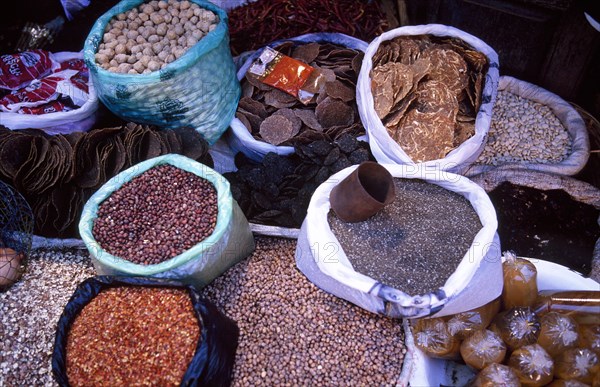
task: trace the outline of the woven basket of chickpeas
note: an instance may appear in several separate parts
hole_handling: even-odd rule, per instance
[[[240,88],[229,46],[228,21],[226,12],[208,1],[198,0],[165,0],[145,2],[141,0],[123,0],[99,18],[85,41],[84,56],[100,99],[112,112],[127,120],[173,129],[186,126],[196,128],[210,144],[214,143],[227,128],[234,114],[240,94]]]

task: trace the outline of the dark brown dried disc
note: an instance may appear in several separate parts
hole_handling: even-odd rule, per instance
[[[255,87],[249,82],[245,80],[241,82],[241,88],[242,90],[241,97],[252,97],[255,91]]]
[[[411,105],[416,99],[416,93],[411,92],[399,103],[393,107],[392,111],[385,117],[382,121],[385,126],[389,128],[393,128],[398,125],[398,124],[407,111]]]
[[[346,86],[341,82],[336,80],[337,81],[329,82],[325,83],[325,91],[327,95],[340,100],[347,102],[351,101],[355,99],[355,91],[352,89]]]
[[[314,110],[310,109],[293,109],[294,114],[309,128],[320,132],[323,131],[323,127],[321,125],[318,121]]]
[[[266,110],[264,105],[260,102],[253,99],[249,97],[242,97],[238,104],[239,108],[244,109],[244,110],[260,117],[263,119],[269,115]]]
[[[474,71],[481,73],[485,72],[488,65],[488,59],[483,53],[470,49],[466,49],[463,57],[468,64],[473,67]]]
[[[335,126],[346,126],[351,125],[354,121],[354,109],[342,101],[330,98],[327,98],[316,106],[315,113],[318,121],[322,127],[327,128]]]
[[[351,65],[352,69],[357,75],[360,71],[364,57],[364,53],[360,52],[352,59]]]
[[[320,44],[312,42],[314,43],[310,43],[301,45],[299,45],[293,49],[292,57],[305,63],[309,64],[315,60],[319,54]]]
[[[398,43],[400,46],[400,50],[401,54],[400,58],[400,62],[408,65],[412,64],[419,58],[421,50],[419,44],[413,39],[405,37],[401,37],[398,39]]]
[[[260,128],[260,126],[263,121],[263,119],[259,116],[243,109],[238,107],[238,113],[239,113],[243,114],[246,119],[250,124],[250,127],[247,129],[251,129],[251,132],[254,133],[258,132]]]
[[[252,133],[252,126],[246,115],[238,110],[235,115],[235,117],[239,119],[240,121],[248,131],[248,132]]]
[[[418,87],[416,93],[417,102],[416,109],[423,113],[435,113],[446,114],[450,117],[452,121],[456,121],[456,115],[458,111],[458,104],[456,95],[446,84],[441,81],[433,79],[425,82],[421,82]]]
[[[296,136],[300,131],[302,126],[302,122],[300,118],[294,113],[294,110],[287,108],[282,108],[273,113],[273,115],[281,115],[287,118],[292,124],[292,128],[293,128],[291,137]]]
[[[466,122],[456,121],[455,132],[453,144],[456,147],[473,136],[475,132],[475,126],[474,122]]]
[[[247,73],[245,77],[246,80],[253,86],[258,90],[267,91],[271,90],[273,88],[270,86],[265,84],[253,74]]]
[[[276,89],[272,89],[265,93],[264,100],[265,104],[279,109],[282,108],[289,108],[295,106],[299,102],[295,97],[280,90]]]
[[[279,145],[292,137],[294,128],[292,122],[283,115],[272,115],[264,120],[260,126],[260,130],[259,132],[262,139],[273,145]]]
[[[393,76],[395,75],[393,70],[395,63],[386,63],[385,65],[379,66],[372,71],[371,78],[371,87],[373,96],[375,112],[380,119],[383,119],[391,110],[394,104]]]
[[[422,113],[415,109],[411,109],[404,117],[396,129],[395,133],[389,133],[392,137],[403,149],[414,162],[421,162],[443,158],[453,148],[454,130],[454,122],[447,116],[443,114],[433,113]]]

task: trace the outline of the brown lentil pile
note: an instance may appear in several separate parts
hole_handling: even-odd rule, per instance
[[[33,249],[29,257],[26,270],[21,280],[4,292],[0,292],[0,386],[55,386],[51,369],[51,358],[55,337],[57,323],[63,310],[78,284],[84,280],[94,275],[94,270],[91,264],[87,250],[69,249],[58,250],[48,249]]]
[[[200,335],[200,329],[189,294],[185,289],[121,286],[103,290],[85,306],[73,323],[68,335],[66,351],[66,363],[69,382],[74,386],[95,385],[100,386],[135,385],[148,385],[175,386],[179,385],[195,352]]]
[[[164,164],[150,169],[125,184],[102,203],[98,209],[98,217],[94,222],[93,235],[103,249],[114,255],[135,263],[148,265],[160,263],[180,254],[210,236],[216,224],[218,210],[216,189],[209,181],[191,173],[170,165]]]
[[[315,385],[395,385],[400,374],[405,351],[403,330],[400,322],[373,314],[325,292],[314,285],[296,268],[294,258],[296,242],[291,240],[259,237],[253,255],[232,268],[203,290],[203,296],[213,302],[227,315],[238,322],[240,330],[240,338],[234,371],[233,386],[275,385],[280,386]]]
[[[328,216],[330,227],[356,271],[373,278],[385,284],[413,295],[424,294],[443,286],[448,277],[453,273],[472,243],[476,234],[482,227],[478,216],[467,199],[453,192],[431,183],[416,179],[405,179],[395,178],[396,199],[377,214],[365,221],[354,223],[344,223],[331,211]]]

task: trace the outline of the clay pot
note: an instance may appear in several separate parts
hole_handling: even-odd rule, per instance
[[[393,178],[389,172],[383,166],[374,162],[368,161],[362,163],[348,176],[332,189],[330,196],[330,201],[331,207],[338,217],[342,220],[350,223],[363,221],[369,218],[381,210],[385,206],[393,202],[395,198],[395,188]]]

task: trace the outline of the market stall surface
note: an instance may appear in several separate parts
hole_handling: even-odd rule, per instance
[[[404,337],[400,321],[374,315],[319,289],[305,278],[296,268],[294,260],[296,242],[289,239],[258,237],[256,250],[250,257],[233,267],[203,290],[203,294],[229,316],[237,321],[240,329],[240,340],[236,356],[233,385],[301,385],[312,384],[335,385],[395,385],[399,377],[405,352]],[[0,345],[0,386],[25,385],[56,385],[51,372],[51,357],[57,321],[77,284],[95,274],[87,251],[75,249],[35,249],[31,255],[27,269],[21,281],[0,295],[0,337],[4,338]]]

